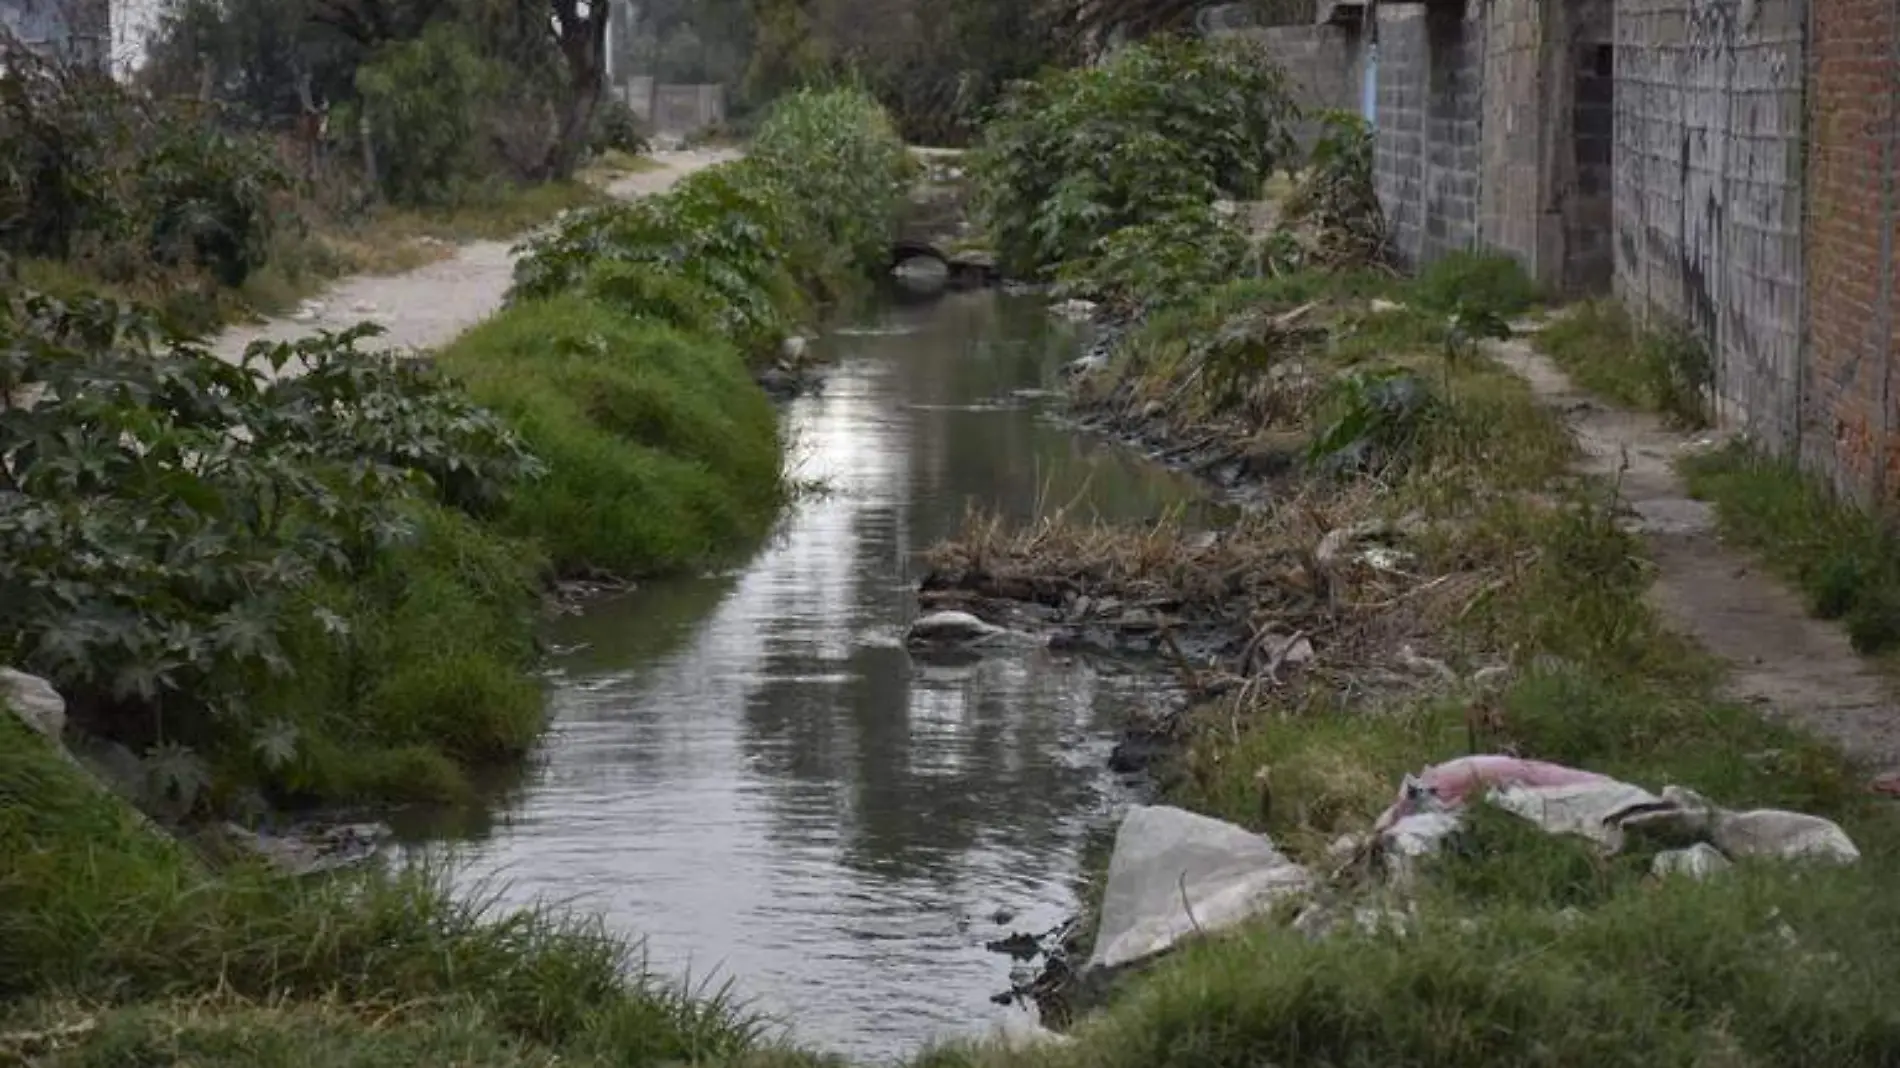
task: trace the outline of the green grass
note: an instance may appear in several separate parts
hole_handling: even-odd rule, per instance
[[[1188,947],[1119,986],[1116,998],[1066,1045],[1016,1053],[992,1046],[935,1050],[918,1065],[1171,1066],[1795,1065],[1900,1063],[1900,979],[1882,947],[1900,934],[1900,907],[1888,890],[1900,869],[1900,819],[1869,793],[1841,753],[1793,725],[1722,697],[1718,665],[1665,628],[1645,598],[1651,574],[1640,540],[1620,528],[1608,488],[1570,474],[1573,449],[1560,420],[1513,377],[1477,358],[1447,368],[1430,313],[1405,310],[1338,319],[1324,359],[1411,367],[1439,382],[1445,403],[1420,429],[1411,462],[1379,488],[1379,508],[1419,515],[1433,525],[1414,540],[1420,573],[1475,572],[1483,588],[1428,619],[1432,651],[1462,673],[1502,660],[1512,671],[1497,687],[1370,699],[1341,691],[1330,678],[1238,704],[1226,700],[1191,713],[1184,746],[1166,776],[1166,800],[1268,833],[1296,858],[1317,864],[1339,834],[1364,832],[1407,773],[1465,753],[1506,751],[1601,772],[1651,788],[1684,785],[1731,809],[1774,806],[1836,819],[1863,851],[1862,863],[1843,869],[1747,863],[1704,884],[1650,878],[1653,843],[1607,859],[1579,840],[1551,838],[1509,815],[1482,809],[1424,870],[1410,936],[1342,935],[1311,943],[1277,918]],[[1889,598],[1900,551],[1870,518],[1842,508],[1790,473],[1732,451],[1695,462],[1695,483],[1721,505],[1726,530],[1768,548],[1838,612],[1871,614]],[[1226,318],[1213,306],[1150,322],[1149,336],[1183,348]],[[1237,300],[1260,299],[1256,282],[1222,291]]]
[[[782,499],[779,442],[773,408],[749,376],[739,354],[727,344],[630,318],[583,298],[570,296],[511,307],[461,338],[440,355],[445,368],[466,383],[477,400],[506,416],[551,469],[546,479],[521,491],[503,525],[542,544],[560,572],[576,573],[594,569],[631,577],[686,570],[753,543],[768,527]]]
[[[1900,648],[1900,535],[1873,513],[1837,498],[1823,482],[1800,471],[1793,463],[1766,458],[1739,444],[1687,460],[1683,466],[1694,496],[1714,503],[1724,538],[1760,552],[1769,566],[1803,591],[1815,616],[1842,620],[1856,649],[1864,653],[1888,653]]]
[[[1407,936],[1344,934],[1315,944],[1287,930],[1264,927],[1190,947],[1154,971],[1108,1013],[1081,1029],[1073,1047],[1013,1055],[995,1051],[948,1051],[923,1062],[932,1065],[1024,1065],[1114,1068],[1322,1065],[1339,1068],[1521,1066],[1883,1065],[1900,1056],[1899,988],[1885,945],[1900,929],[1900,903],[1862,872],[1740,872],[1702,885],[1677,880],[1664,887],[1625,886],[1589,909],[1567,915],[1539,906],[1501,905],[1476,915],[1428,903]]]
[[[317,585],[286,610],[292,626],[284,646],[295,673],[262,685],[248,700],[256,722],[286,724],[296,731],[297,756],[275,764],[241,730],[205,747],[216,752],[219,788],[257,786],[278,802],[470,801],[469,771],[526,755],[544,728],[542,689],[529,672],[535,655],[533,628],[544,566],[536,546],[497,534],[465,516],[437,508],[419,508],[415,514],[417,537],[382,554],[358,581]]]
[[[1446,314],[1460,307],[1479,309],[1508,318],[1530,311],[1541,299],[1541,292],[1514,258],[1498,253],[1457,252],[1431,263],[1408,285],[1408,299],[1422,308]]]
[[[1688,428],[1707,426],[1712,369],[1706,350],[1693,337],[1678,329],[1647,330],[1639,327],[1618,303],[1600,300],[1576,306],[1547,324],[1536,337],[1537,346],[1566,372],[1579,386],[1621,405],[1662,415],[1675,425]]]
[[[548,1064],[557,1053],[564,1063],[638,1065],[719,1060],[759,1047],[764,1032],[716,990],[688,991],[647,974],[632,947],[605,934],[596,922],[544,910],[510,911],[447,895],[437,874],[415,870],[298,881],[246,866],[212,877],[184,848],[143,828],[127,810],[9,716],[0,716],[0,1016],[0,1055],[13,1035],[73,1017],[75,1004],[102,1018],[99,1027],[56,1064]]]

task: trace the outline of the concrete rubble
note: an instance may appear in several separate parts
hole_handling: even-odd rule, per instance
[[[1405,777],[1393,803],[1364,837],[1343,836],[1328,853],[1337,864],[1365,854],[1378,859],[1387,885],[1403,890],[1421,859],[1432,855],[1463,826],[1463,816],[1473,802],[1488,804],[1531,823],[1547,833],[1581,838],[1612,855],[1639,841],[1660,847],[1650,864],[1653,876],[1706,879],[1748,860],[1769,859],[1815,863],[1854,863],[1860,852],[1841,827],[1821,817],[1772,809],[1729,811],[1680,786],[1667,786],[1659,793],[1590,771],[1509,756],[1478,755],[1442,763]],[[1406,932],[1409,914],[1397,909],[1321,901],[1327,882],[1280,852],[1270,838],[1222,821],[1168,806],[1138,806],[1129,810],[1117,831],[1093,954],[1084,971],[1113,970],[1159,955],[1189,936],[1226,929],[1285,905],[1300,904],[1291,926],[1312,938],[1343,930]]]

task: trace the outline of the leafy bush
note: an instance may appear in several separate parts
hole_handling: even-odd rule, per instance
[[[1337,382],[1328,403],[1334,414],[1310,443],[1310,459],[1327,470],[1339,472],[1383,472],[1408,459],[1428,420],[1438,411],[1442,403],[1427,380],[1403,369],[1356,372]]]
[[[1263,179],[1292,151],[1287,125],[1295,112],[1282,75],[1256,46],[1236,39],[1205,42],[1162,39],[1126,47],[1100,66],[1054,72],[1007,95],[970,164],[978,193],[976,206],[1007,270],[1035,276],[1061,263],[1089,255],[1104,236],[1124,227],[1152,220],[1190,203],[1257,199]]]
[[[0,73],[0,249],[25,256],[88,259],[116,281],[129,280],[157,265],[208,269],[224,286],[237,287],[264,262],[272,230],[272,197],[289,185],[266,141],[224,130],[218,116],[186,102],[157,106],[140,100],[110,81],[81,70],[60,68],[22,53],[6,53],[6,70]]]
[[[696,172],[663,194],[573,215],[527,245],[517,264],[511,300],[528,302],[582,289],[623,312],[694,330],[712,327],[751,356],[770,354],[808,309],[810,301],[840,294],[852,275],[883,264],[902,186],[904,151],[879,109],[861,93],[800,93],[773,110],[747,159]]]
[[[235,289],[264,264],[269,254],[272,228],[272,195],[289,187],[289,181],[269,147],[259,139],[236,137],[202,119],[172,117],[161,126],[165,132],[154,151],[143,157],[136,176],[143,202],[150,207],[151,258],[160,264],[192,263],[209,269],[221,284]]]
[[[1487,316],[1510,317],[1526,312],[1541,298],[1538,288],[1515,259],[1501,253],[1457,252],[1432,263],[1421,273],[1412,286],[1412,302],[1418,307],[1441,314],[1450,315],[1465,310]]]
[[[382,193],[392,202],[410,205],[454,204],[466,194],[466,187],[482,173],[487,154],[483,116],[490,105],[500,103],[509,80],[506,67],[482,57],[465,34],[451,22],[434,22],[416,39],[388,43],[355,74],[361,114],[368,119]]]
[[[803,91],[782,98],[769,109],[748,149],[800,210],[794,218],[795,264],[816,266],[799,271],[808,288],[823,295],[828,286],[871,265],[882,265],[890,251],[898,208],[906,191],[911,161],[887,114],[870,95],[851,90]]]
[[[557,569],[570,574],[601,570],[629,576],[681,571],[756,539],[768,526],[781,500],[780,447],[773,409],[728,342],[637,319],[611,306],[577,295],[519,302],[456,341],[440,358],[480,400],[507,416],[549,468],[548,476],[517,494],[504,525],[545,545]]]
[[[362,701],[385,671],[359,671],[303,723],[286,720],[282,702],[266,699],[296,674],[293,646],[346,640],[366,614],[399,614],[414,591],[405,581],[385,582],[365,607],[339,612],[315,592],[365,582],[432,527],[431,511],[450,504],[479,512],[503,507],[510,487],[539,475],[540,465],[508,428],[421,365],[356,348],[370,328],[278,346],[255,345],[241,366],[232,366],[164,331],[141,309],[96,300],[72,306],[26,294],[0,307],[0,454],[0,655],[50,676],[96,730],[176,758],[181,744],[230,765],[232,753],[276,753],[261,778],[295,764],[301,738],[330,728],[348,736],[363,734]],[[170,763],[177,800],[189,808],[204,777],[181,758]],[[412,721],[375,732],[388,742],[433,743]],[[529,587],[517,571],[503,596],[517,619]],[[527,654],[524,642],[499,654],[514,666]],[[478,634],[473,617],[447,624]]]
[[[1088,257],[1062,264],[1057,273],[1058,289],[1063,296],[1082,296],[1105,302],[1120,312],[1137,313],[1189,303],[1206,291],[1251,273],[1249,241],[1238,225],[1205,202],[1185,204],[1149,222],[1127,226],[1103,238]]]
[[[650,146],[646,130],[631,108],[616,97],[600,101],[593,113],[588,149],[595,155],[613,151],[636,155],[646,152]]]

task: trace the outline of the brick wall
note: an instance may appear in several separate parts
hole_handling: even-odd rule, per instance
[[[1358,112],[1361,74],[1360,34],[1346,27],[1330,24],[1263,27],[1221,32],[1257,42],[1287,74],[1294,100],[1310,113],[1330,108]],[[1309,148],[1319,132],[1319,122],[1311,118],[1297,125],[1295,133],[1303,149]]]
[[[1490,0],[1483,50],[1483,75],[1481,171],[1480,239],[1484,246],[1511,254],[1536,275],[1543,205],[1543,124],[1539,99],[1541,48],[1545,8],[1538,0]]]
[[[1801,152],[1805,7],[1799,0],[1617,0],[1615,24],[1615,287],[1640,317],[1662,316],[1686,324],[1702,338],[1715,359],[1718,412],[1726,422],[1738,424],[1772,450],[1792,451],[1799,439],[1803,281]]]
[[[1900,373],[1895,366],[1895,227],[1900,224],[1894,201],[1893,95],[1900,72],[1895,65],[1897,27],[1891,0],[1814,0],[1809,69],[1809,205],[1806,255],[1809,344],[1802,386],[1801,452],[1806,463],[1852,495],[1890,506],[1900,497],[1900,412]]]
[[[1415,266],[1473,245],[1478,238],[1479,214],[1483,25],[1478,4],[1451,4],[1393,5],[1379,7],[1376,104],[1375,185],[1386,216],[1394,255],[1402,264]]]

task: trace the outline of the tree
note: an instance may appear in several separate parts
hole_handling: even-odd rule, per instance
[[[551,7],[556,39],[566,67],[567,93],[561,107],[557,136],[550,147],[546,169],[551,177],[564,178],[571,176],[583,158],[593,118],[606,86],[606,41],[609,19],[608,0],[545,0]],[[520,0],[524,5],[536,6],[543,0]]]

